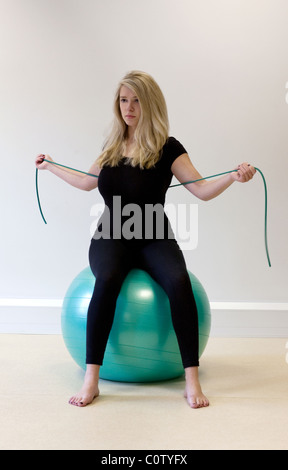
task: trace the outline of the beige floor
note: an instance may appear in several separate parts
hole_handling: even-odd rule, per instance
[[[211,405],[208,409],[190,410],[182,396],[184,385],[183,379],[147,385],[129,384],[101,381],[101,397],[92,405],[84,409],[75,408],[67,404],[68,397],[81,386],[83,373],[74,363],[67,352],[60,336],[34,336],[0,335],[0,421],[0,450],[91,450],[169,450],[206,449],[259,450],[263,449],[288,450],[288,365],[286,361],[286,339],[231,339],[211,338],[202,359],[201,376],[204,390],[211,400]]]

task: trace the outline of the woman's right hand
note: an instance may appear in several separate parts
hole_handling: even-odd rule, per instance
[[[48,168],[49,164],[48,162],[44,161],[44,159],[53,162],[52,158],[48,155],[42,154],[40,154],[36,157],[35,164],[38,170],[44,170]]]

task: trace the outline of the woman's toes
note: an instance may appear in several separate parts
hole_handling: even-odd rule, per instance
[[[69,404],[76,406],[79,406],[79,403],[82,397],[80,398],[76,396],[74,396],[69,400]]]
[[[186,396],[188,404],[191,408],[195,409],[209,406],[209,401],[205,398],[206,399],[200,397],[198,398],[194,396]]]

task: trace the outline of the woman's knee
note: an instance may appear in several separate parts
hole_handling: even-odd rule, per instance
[[[180,271],[175,271],[172,276],[167,276],[164,281],[165,289],[168,295],[179,296],[184,296],[191,295],[192,291],[191,283],[190,280],[189,275],[187,271],[182,270]]]
[[[100,283],[103,285],[111,286],[115,286],[119,284],[120,283],[122,283],[127,274],[125,269],[124,273],[121,269],[117,268],[119,267],[113,268],[109,267],[111,268],[104,269],[97,273],[96,282]]]

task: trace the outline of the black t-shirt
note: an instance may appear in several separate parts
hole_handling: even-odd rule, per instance
[[[171,169],[172,164],[180,155],[187,153],[182,144],[173,137],[169,137],[163,148],[161,157],[153,168],[147,169],[142,169],[138,166],[132,167],[124,156],[116,167],[105,166],[101,171],[98,182],[98,187],[105,203],[105,210],[99,222],[94,238],[109,238],[130,240],[135,239],[148,240],[174,238],[167,216],[164,211],[166,193],[173,176]]]

